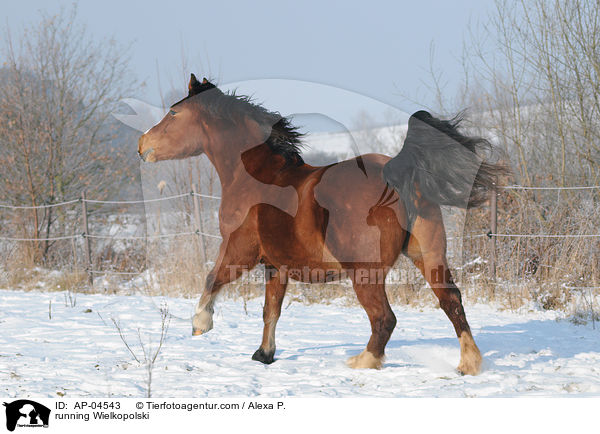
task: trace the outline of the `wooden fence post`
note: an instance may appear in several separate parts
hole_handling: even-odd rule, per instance
[[[492,281],[496,281],[496,259],[497,225],[497,187],[496,184],[491,191],[490,202],[490,277]]]
[[[196,225],[196,229],[199,233],[200,239],[200,245],[202,253],[202,260],[203,268],[206,264],[207,259],[206,250],[202,218],[200,210],[200,204],[199,197],[197,194],[196,184],[192,184],[192,188],[194,207],[194,213]]]
[[[88,222],[87,215],[87,209],[86,194],[84,189],[81,196],[82,204],[83,232],[85,253],[88,276],[90,285],[93,285],[93,279],[92,266],[91,253]]]

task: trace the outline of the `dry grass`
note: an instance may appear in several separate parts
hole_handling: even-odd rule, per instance
[[[600,249],[600,238],[580,237],[534,238],[527,235],[546,234],[562,235],[597,234],[600,226],[600,215],[596,197],[590,192],[578,193],[570,197],[557,197],[557,191],[549,193],[524,194],[520,192],[503,192],[499,197],[498,233],[526,235],[520,238],[504,237],[497,238],[496,247],[497,265],[496,280],[492,279],[488,268],[491,244],[488,238],[466,239],[463,245],[463,263],[467,263],[476,257],[484,257],[487,265],[477,270],[464,270],[463,280],[481,287],[474,295],[484,301],[496,302],[509,309],[518,309],[527,304],[533,303],[543,309],[570,312],[582,301],[577,296],[579,288],[588,288],[591,293],[587,296],[593,300],[599,299],[600,273],[599,265]],[[470,232],[486,233],[489,227],[488,209],[469,212],[467,224]]]
[[[599,300],[600,272],[598,263],[600,240],[587,238],[552,238],[548,239],[512,238],[497,238],[497,276],[492,280],[489,270],[490,240],[485,238],[464,238],[460,255],[451,256],[450,263],[465,303],[491,303],[502,309],[516,310],[534,308],[562,311],[576,316],[580,322],[586,315],[590,319],[600,311]],[[115,249],[110,241],[94,254],[94,269],[107,271],[105,275],[94,275],[95,283],[93,287],[88,286],[88,275],[83,266],[81,245],[67,244],[62,247],[66,261],[52,265],[53,271],[37,267],[22,242],[0,253],[5,259],[0,281],[2,287],[30,290],[115,293],[155,295],[197,298],[202,291],[211,264],[203,265],[199,236],[160,239],[146,243],[135,241]],[[530,234],[595,233],[600,225],[600,217],[594,199],[576,197],[580,202],[562,201],[557,207],[555,195],[516,195],[507,192],[499,197],[498,232],[503,233]],[[437,300],[416,268],[405,258],[400,258],[396,266],[401,278],[388,278],[386,289],[391,305],[438,306]],[[312,285],[291,281],[288,288],[286,302],[317,303],[341,302],[348,305],[359,305],[349,281]],[[265,295],[262,272],[259,266],[252,274],[222,288],[221,297],[247,300]],[[489,230],[489,211],[485,208],[467,213],[464,233],[483,234]],[[161,230],[167,233],[195,230],[188,214],[183,213],[184,219],[171,221],[169,228],[162,222]],[[207,258],[216,258],[219,240],[206,238]],[[143,271],[141,275],[121,275],[112,273]],[[210,230],[216,231],[216,220]],[[591,289],[581,292],[580,287]]]

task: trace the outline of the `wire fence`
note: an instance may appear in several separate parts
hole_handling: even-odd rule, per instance
[[[48,208],[64,206],[76,203],[81,202],[81,199],[76,199],[57,203],[50,204],[46,204],[31,206],[10,205],[8,204],[0,204],[0,208],[13,209],[44,209]]]
[[[570,240],[574,239],[589,240],[600,238],[600,234],[592,230],[593,233],[588,233],[584,230],[567,233],[519,233],[503,231],[498,231],[498,210],[497,203],[499,194],[503,191],[511,192],[516,190],[537,192],[544,191],[553,191],[557,192],[557,200],[560,205],[561,198],[561,192],[582,191],[591,191],[600,189],[600,185],[574,186],[535,186],[507,185],[505,186],[497,186],[495,190],[491,192],[490,199],[490,214],[489,219],[490,231],[486,234],[489,238],[490,255],[489,260],[489,267],[490,277],[492,281],[496,280],[496,264],[498,252],[498,248],[497,241],[504,239],[516,239],[518,243],[522,240],[546,240],[559,239]],[[522,268],[524,273],[534,273],[538,266],[534,263],[539,259],[540,250],[534,250],[529,259],[525,259],[525,264]],[[516,251],[517,261],[520,254],[521,244],[516,245]],[[528,219],[526,211],[521,218]],[[542,217],[541,212],[537,211],[540,215],[537,218],[541,221]],[[530,243],[524,245],[525,249],[529,249]],[[503,249],[502,253],[506,256],[507,252]],[[505,247],[514,248],[514,246],[502,246]],[[557,244],[565,248],[564,244]],[[549,249],[547,245],[542,249]],[[526,256],[531,254],[525,252]],[[532,262],[527,264],[527,260]],[[512,255],[509,251],[508,256]],[[527,195],[525,199],[527,202]]]
[[[81,239],[86,241],[90,239],[103,240],[138,241],[145,241],[171,238],[195,236],[222,239],[221,235],[205,232],[200,227],[192,231],[138,235],[116,235],[96,233],[90,233],[87,223],[87,204],[102,205],[130,205],[154,203],[174,200],[188,197],[221,200],[220,196],[198,193],[193,190],[191,192],[150,199],[132,200],[110,200],[88,199],[83,192],[81,198],[54,203],[29,206],[22,205],[0,204],[0,209],[17,210],[37,210],[68,206],[81,203],[84,216],[84,230],[79,233],[52,236],[12,237],[0,236],[0,241],[13,242],[49,242],[65,240],[74,240]],[[85,246],[88,262],[86,270],[90,277],[89,281],[93,283],[93,275],[106,274],[125,275],[136,276],[144,271],[128,271],[98,270],[92,269],[91,252],[90,246],[87,242]],[[200,216],[196,215],[196,222],[200,222]],[[199,208],[195,207],[195,212],[199,214]],[[205,252],[203,253],[206,260]]]
[[[42,209],[69,205],[77,203],[106,204],[124,205],[141,204],[172,200],[185,197],[194,196],[205,198],[221,200],[220,196],[207,195],[198,193],[191,191],[192,192],[175,195],[151,199],[131,200],[122,201],[108,200],[102,200],[81,198],[49,204],[44,204],[32,206],[27,206],[4,204],[0,204],[0,208],[13,209]]]
[[[485,234],[489,237],[522,238],[593,238],[600,237],[600,233],[596,234],[526,234],[504,233],[491,233]],[[496,190],[535,190],[556,191],[589,190],[600,189],[600,185],[586,186],[559,186],[554,187],[544,186],[542,187],[530,186],[509,185],[511,186],[498,186]]]
[[[550,187],[541,187],[512,185],[510,186],[498,186],[497,189],[512,190],[510,189],[519,190],[581,190],[596,189],[600,189],[600,186],[584,186]]]
[[[197,230],[195,231],[161,234],[138,236],[123,236],[92,234],[83,232],[77,234],[48,237],[0,237],[1,241],[15,241],[24,242],[29,241],[33,242],[40,241],[51,241],[84,238],[132,240],[141,240],[161,238],[177,237],[189,235],[201,235],[219,239],[223,238],[219,235],[212,234]],[[87,199],[82,198],[50,204],[46,204],[33,206],[19,206],[4,204],[0,204],[0,208],[20,210],[25,209],[41,209],[65,206],[77,203],[123,205],[143,204],[164,201],[193,196],[220,200],[222,197],[192,192],[153,199],[138,200],[118,201]]]
[[[217,239],[222,239],[221,235],[205,232],[200,226],[196,230],[191,231],[157,234],[148,234],[139,236],[131,235],[108,235],[91,233],[85,228],[84,232],[47,237],[6,237],[0,236],[0,241],[19,242],[43,242],[80,239],[102,239],[144,241],[158,239],[192,236],[207,237]],[[132,200],[109,200],[87,199],[83,193],[81,198],[55,203],[26,206],[24,205],[0,204],[0,208],[16,210],[34,210],[66,206],[81,203],[85,214],[87,215],[85,204],[108,205],[129,205],[153,203],[167,201],[189,197],[196,197],[214,200],[221,200],[221,196],[202,194],[193,190],[188,193],[183,193],[169,196],[150,199]],[[494,203],[490,210],[490,218],[492,230],[486,233],[476,234],[470,234],[448,237],[447,240],[460,240],[480,238],[488,238],[492,240],[500,238],[527,238],[531,239],[556,238],[600,238],[600,233],[586,234],[532,234],[502,233],[498,232],[494,223],[497,218],[497,210],[495,204],[495,196],[498,192],[493,192],[491,197]],[[533,186],[507,185],[509,186],[498,186],[496,191],[507,190],[544,190],[548,191],[577,190],[589,190],[600,189],[600,185],[584,186],[539,187]],[[127,272],[92,270],[90,263],[87,270],[90,275],[105,273],[129,275],[135,275],[140,273],[134,272]],[[196,216],[196,222],[200,221],[199,216]],[[495,244],[492,249],[495,251]]]

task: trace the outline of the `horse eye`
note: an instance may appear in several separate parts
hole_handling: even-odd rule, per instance
[[[169,112],[170,115],[174,116],[176,113],[175,111],[171,110]]]

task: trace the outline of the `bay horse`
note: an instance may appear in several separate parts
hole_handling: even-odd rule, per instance
[[[218,173],[222,189],[219,224],[223,240],[214,267],[209,273],[192,321],[192,335],[200,335],[213,329],[213,305],[220,289],[260,263],[265,265],[266,294],[263,314],[264,326],[262,341],[252,359],[268,364],[274,361],[276,327],[289,278],[310,283],[350,278],[358,300],[368,315],[372,333],[365,350],[346,361],[351,368],[381,368],[386,345],[396,324],[385,290],[385,277],[401,253],[408,256],[425,277],[453,325],[460,344],[459,373],[475,375],[479,373],[482,360],[465,315],[459,290],[453,281],[446,259],[446,238],[440,205],[467,207],[482,204],[497,175],[503,173],[503,166],[481,160],[480,151],[490,145],[485,139],[463,135],[457,127],[461,119],[441,120],[422,110],[410,116],[406,140],[400,153],[394,158],[378,154],[369,154],[321,167],[305,164],[300,153],[302,134],[284,117],[252,102],[248,97],[223,92],[205,78],[201,83],[192,73],[188,88],[188,96],[173,105],[161,121],[140,137],[137,150],[143,161],[156,162],[206,154]]]

